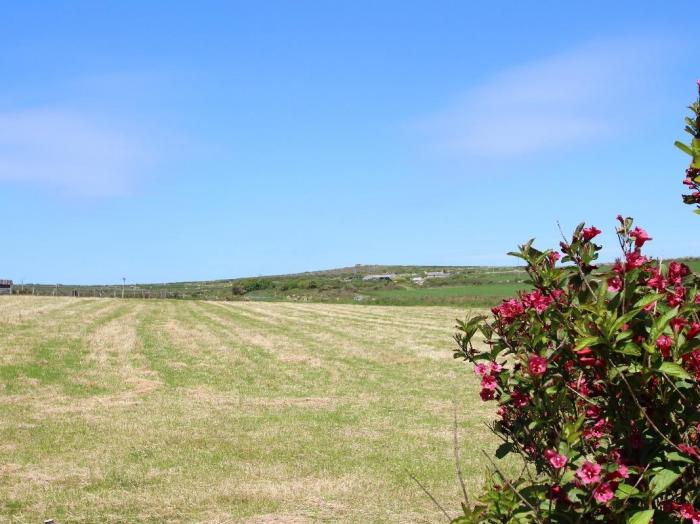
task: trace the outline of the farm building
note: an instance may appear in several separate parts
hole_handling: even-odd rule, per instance
[[[363,281],[378,281],[376,280],[392,281],[396,278],[396,274],[376,274],[374,275],[367,275],[363,277]]]
[[[0,280],[0,295],[11,295],[12,293],[13,281],[11,280]]]

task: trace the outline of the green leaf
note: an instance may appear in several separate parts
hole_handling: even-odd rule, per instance
[[[607,336],[612,336],[614,332],[621,328],[625,323],[627,323],[635,317],[641,310],[641,308],[635,308],[617,319],[612,325],[610,330]]]
[[[624,331],[619,333],[615,338],[615,342],[620,342],[632,338],[634,334],[633,332],[628,330],[629,331]]]
[[[571,470],[567,470],[562,476],[561,481],[561,485],[566,484],[573,481],[575,477],[575,473]]]
[[[566,438],[567,444],[571,445],[575,444],[580,438],[582,434],[583,433],[576,431],[578,432],[573,432],[569,434]]]
[[[637,488],[628,484],[622,483],[618,487],[615,493],[616,498],[622,499],[626,499],[630,497],[638,495],[640,492]]]
[[[638,309],[640,310],[646,306],[656,301],[663,299],[665,295],[658,293],[654,293],[652,294],[646,295],[639,300],[634,304],[633,309]]]
[[[495,453],[497,458],[501,459],[503,458],[508,454],[512,452],[514,447],[512,443],[502,443],[497,449]]]
[[[691,148],[687,145],[679,141],[675,141],[674,144],[676,147],[685,153],[692,157],[693,156],[693,152]]]
[[[637,356],[641,355],[641,350],[636,344],[632,343],[628,343],[620,349],[614,350],[618,353],[621,353],[627,355],[633,356]]]
[[[628,519],[627,524],[648,524],[652,519],[654,515],[655,510],[651,509],[652,510],[648,510],[638,511],[635,513]]]
[[[482,321],[487,319],[488,317],[484,315],[477,315],[475,316],[467,319],[466,322],[466,326],[473,327],[471,326],[476,326],[482,322]]]
[[[567,495],[571,501],[575,503],[580,501],[580,500],[586,496],[586,492],[578,488],[573,488],[567,492]]]
[[[666,456],[669,461],[673,461],[682,462],[690,464],[695,464],[694,460],[690,458],[675,451],[671,452],[666,453]]]
[[[598,281],[597,296],[597,302],[599,311],[605,310],[605,300],[607,293],[607,287],[608,289],[607,283],[602,281]]]
[[[534,420],[528,425],[528,429],[532,430],[537,428],[541,426],[543,423],[543,421],[539,420]]]
[[[578,341],[574,349],[576,351],[588,346],[596,345],[600,344],[604,342],[600,337],[584,337]]]
[[[662,333],[669,322],[672,319],[676,316],[678,312],[678,307],[671,309],[666,312],[654,322],[651,332],[651,340],[656,341],[657,337]]]
[[[651,492],[653,496],[657,496],[662,493],[676,481],[680,477],[681,473],[679,472],[667,469],[662,469],[651,479],[650,486]]]
[[[677,363],[669,362],[664,362],[659,366],[658,371],[674,377],[691,380],[691,377],[688,372]]]

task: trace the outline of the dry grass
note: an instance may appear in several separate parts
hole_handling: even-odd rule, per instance
[[[496,445],[481,423],[489,417],[490,406],[475,403],[477,384],[467,367],[451,359],[453,323],[464,311],[445,308],[405,308],[279,303],[269,304],[5,297],[0,300],[0,522],[30,522],[53,517],[58,522],[236,522],[259,523],[354,522],[435,522],[443,518],[406,472],[413,472],[449,509],[458,508],[460,492],[455,479],[452,452],[452,402],[459,406],[464,471],[470,492],[478,493],[485,465],[478,451]]]

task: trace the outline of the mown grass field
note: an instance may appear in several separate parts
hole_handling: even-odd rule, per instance
[[[470,493],[478,493],[486,465],[479,449],[492,450],[496,443],[483,425],[493,405],[477,403],[478,384],[471,370],[451,357],[454,318],[464,316],[465,310],[439,307],[417,308],[315,304],[178,301],[0,296],[0,522],[39,522],[52,517],[57,523],[176,522],[437,522],[445,519],[409,477],[409,470],[450,510],[457,509],[461,494],[454,473],[452,418],[453,404],[457,404],[464,473]]]

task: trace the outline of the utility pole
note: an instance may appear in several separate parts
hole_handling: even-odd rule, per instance
[[[122,277],[123,282],[122,289],[122,295],[121,297],[123,300],[124,296],[125,286],[125,282],[126,278],[124,277]]]

